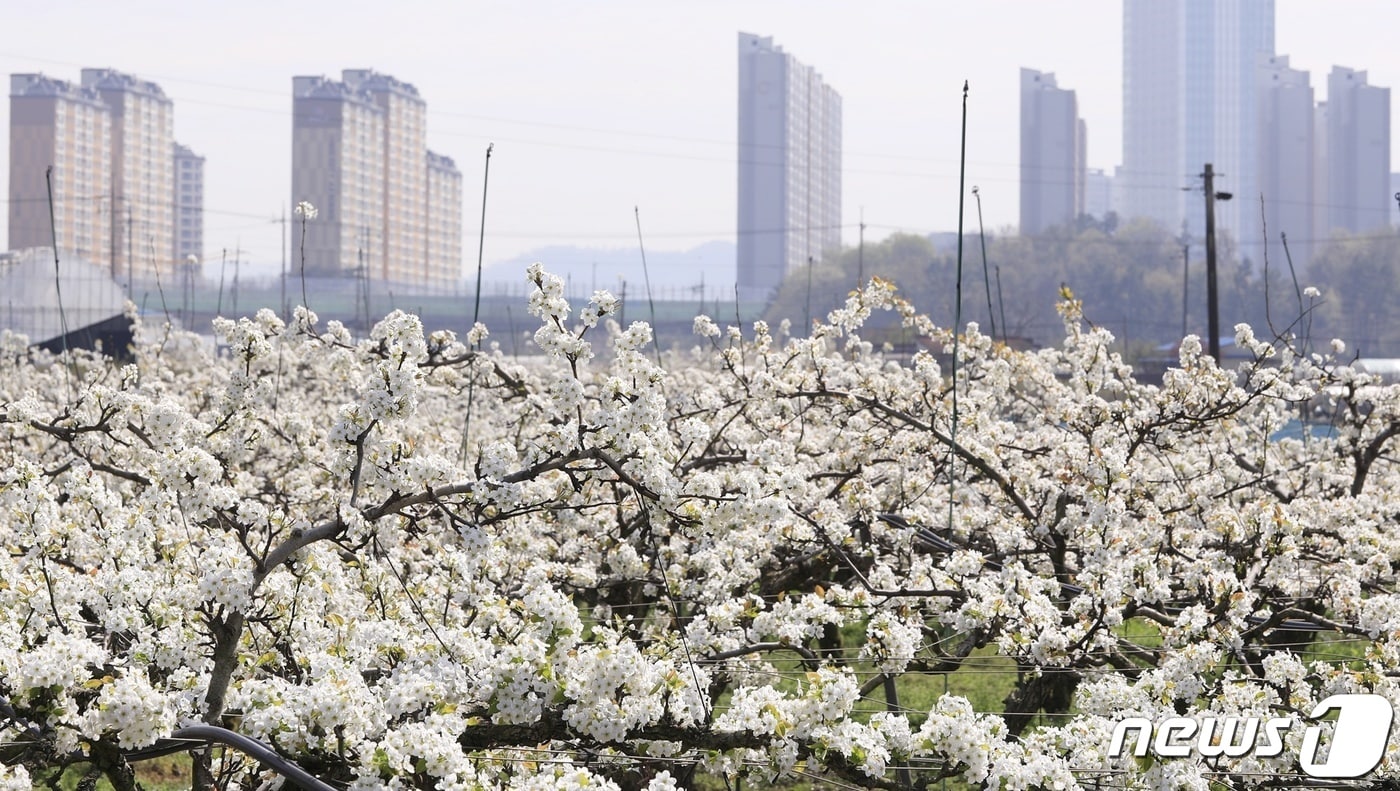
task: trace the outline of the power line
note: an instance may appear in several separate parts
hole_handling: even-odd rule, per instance
[[[764,150],[784,151],[782,144],[762,143],[740,144],[736,138],[714,138],[610,127],[604,127],[469,113],[435,107],[432,116],[499,123],[572,132],[582,132],[667,141]],[[276,97],[285,100],[287,92],[282,90],[187,79],[170,75],[146,73],[144,78],[163,83],[184,84],[207,88],[217,88]],[[284,108],[258,107],[217,102],[206,99],[169,95],[172,102],[287,116],[292,114]],[[941,157],[843,150],[843,156],[902,161],[916,161],[953,164],[955,160]],[[84,69],[83,63],[0,52],[0,58],[12,58]],[[1019,164],[981,160],[968,160],[973,164],[1018,168]],[[548,144],[537,141],[514,140],[497,135],[491,138],[523,143]],[[453,136],[480,136],[473,133],[447,133]]]

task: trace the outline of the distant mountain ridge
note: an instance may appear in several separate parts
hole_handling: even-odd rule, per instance
[[[523,282],[528,267],[535,262],[543,263],[545,270],[566,279],[570,293],[590,293],[595,289],[607,289],[618,293],[624,280],[629,294],[643,294],[645,283],[641,254],[637,247],[623,248],[598,248],[557,245],[534,249],[507,261],[487,266],[483,272],[483,279],[490,282],[512,281]],[[697,298],[699,285],[703,282],[706,294],[732,296],[736,275],[736,244],[728,241],[710,241],[684,251],[647,250],[646,269],[655,298],[674,300]]]

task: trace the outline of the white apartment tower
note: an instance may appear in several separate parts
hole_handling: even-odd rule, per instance
[[[157,84],[106,68],[81,70],[82,87],[98,92],[111,117],[111,174],[110,205],[112,275],[120,282],[130,282],[132,278],[153,278],[158,272],[171,275],[175,217],[171,197],[174,193],[173,104]]]
[[[384,113],[371,98],[343,83],[320,77],[294,77],[292,175],[292,203],[310,202],[318,211],[315,220],[297,219],[293,224],[291,273],[316,277],[359,276],[375,270],[375,253],[383,244],[383,163]]]
[[[377,232],[380,243],[373,264],[373,278],[407,284],[426,284],[429,278],[426,256],[427,238],[427,182],[426,105],[414,86],[386,75],[363,69],[348,69],[341,72],[346,87],[367,96],[382,112],[383,118],[380,156],[382,163],[382,214]]]
[[[1259,87],[1257,110],[1258,136],[1257,167],[1259,191],[1265,196],[1263,215],[1265,224],[1260,236],[1266,234],[1270,259],[1277,261],[1285,260],[1281,234],[1288,236],[1288,254],[1296,266],[1304,266],[1310,260],[1313,249],[1313,212],[1318,193],[1315,174],[1314,95],[1307,72],[1290,68],[1288,56],[1261,56],[1258,81]],[[1257,214],[1260,208],[1256,196],[1252,204]]]
[[[111,115],[97,91],[36,73],[11,75],[8,235],[10,249],[56,246],[60,254],[99,263],[111,262],[112,251],[110,199],[112,192],[111,153]],[[49,208],[49,182],[52,186],[53,214],[51,227]]]
[[[175,186],[173,202],[175,209],[175,220],[173,258],[176,264],[183,267],[192,255],[201,262],[204,258],[203,229],[204,159],[187,147],[176,143],[174,149],[174,164]]]
[[[1251,257],[1258,248],[1257,91],[1259,57],[1274,55],[1274,0],[1123,0],[1123,214],[1127,217],[1148,217],[1175,232],[1185,222],[1188,233],[1199,238],[1203,230],[1204,212],[1198,177],[1205,163],[1212,163],[1218,176],[1215,190],[1234,193],[1240,200],[1217,203],[1217,226],[1241,242],[1244,255]]]
[[[451,289],[461,277],[462,251],[462,175],[452,159],[427,150],[427,263],[432,285],[444,289]]]
[[[1020,234],[1035,235],[1054,227],[1068,225],[1085,213],[1086,139],[1085,125],[1079,116],[1075,91],[1059,88],[1053,74],[1022,68],[1021,72],[1020,117]]]
[[[1083,213],[1101,221],[1106,221],[1110,214],[1116,214],[1117,210],[1115,194],[1114,176],[1101,169],[1086,169]]]
[[[410,288],[430,289],[450,286],[460,278],[460,174],[458,174],[456,208],[433,208],[431,197],[444,195],[443,178],[450,179],[439,158],[436,168],[426,147],[426,105],[413,85],[371,70],[346,69],[340,82],[317,76],[294,77],[292,203],[309,202],[318,208],[318,219],[305,225],[305,271],[314,276],[361,276]],[[452,261],[430,253],[436,243],[430,232],[434,213],[441,211],[437,224],[455,226],[458,251]],[[301,256],[302,222],[295,223],[293,257]],[[293,260],[292,273],[300,272],[301,261]]]
[[[821,260],[824,254],[838,251],[841,241],[841,98],[813,68],[804,65],[772,43],[772,38],[740,32],[738,80],[738,184],[737,269],[739,296],[743,300],[765,301],[771,298],[787,273]]]
[[[1327,222],[1320,230],[1327,234],[1339,230],[1360,233],[1387,227],[1393,200],[1390,188],[1390,89],[1367,84],[1367,73],[1335,65],[1328,77],[1328,98],[1325,112],[1326,190]]]

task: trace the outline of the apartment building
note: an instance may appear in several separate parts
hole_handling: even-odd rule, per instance
[[[307,200],[319,209],[316,221],[305,224],[305,270],[308,275],[327,277],[363,277],[407,288],[437,289],[451,286],[460,278],[460,175],[447,159],[430,154],[426,147],[426,104],[413,85],[367,69],[346,69],[339,81],[320,76],[294,77],[292,204]],[[303,223],[296,223],[293,238],[293,254],[301,256]],[[432,199],[454,200],[456,205],[432,205]],[[456,253],[441,239],[456,238]],[[435,221],[440,229],[436,240],[430,231]],[[299,271],[300,261],[294,261],[293,271]]]

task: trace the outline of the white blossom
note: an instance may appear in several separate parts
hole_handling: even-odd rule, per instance
[[[602,290],[574,307],[560,278],[530,267],[533,350],[507,360],[479,324],[459,338],[397,310],[363,334],[299,308],[288,323],[271,311],[217,320],[218,354],[174,331],[168,344],[137,343],[129,365],[84,359],[70,366],[0,335],[0,585],[0,743],[37,738],[59,755],[155,746],[223,698],[219,719],[358,788],[676,788],[688,767],[754,786],[795,783],[812,774],[845,785],[936,782],[946,766],[961,783],[994,789],[1074,789],[1106,775],[1126,787],[1261,787],[1293,768],[1300,737],[1290,733],[1284,757],[1136,762],[1107,755],[1116,717],[1292,716],[1334,692],[1372,692],[1400,702],[1400,598],[1393,426],[1400,422],[1400,389],[1346,362],[1344,345],[1312,352],[1237,324],[1234,338],[1252,360],[1217,364],[1190,335],[1159,384],[1143,384],[1072,299],[1061,304],[1065,337],[1040,351],[1015,351],[968,325],[958,339],[902,300],[889,282],[874,280],[799,339],[786,322],[727,327],[696,317],[697,348],[657,357],[653,327],[617,324],[621,301]],[[925,711],[882,710],[883,674],[904,694],[943,664],[978,679],[1054,708],[1028,725],[935,687]],[[878,351],[892,325],[922,348],[908,361]],[[264,783],[254,763],[217,766],[230,788]],[[0,767],[0,788],[27,787],[42,768]],[[1375,782],[1393,782],[1400,768],[1387,756]]]

